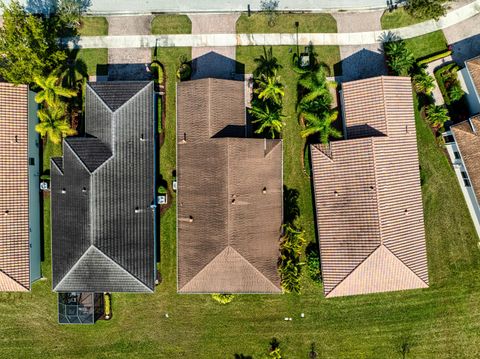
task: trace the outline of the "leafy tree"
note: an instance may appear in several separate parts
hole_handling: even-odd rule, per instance
[[[260,7],[263,12],[265,12],[268,18],[268,23],[271,27],[275,26],[277,17],[278,15],[277,11],[279,3],[279,1],[277,0],[261,0]]]
[[[451,101],[454,102],[459,100],[463,97],[464,93],[463,89],[462,89],[460,84],[458,81],[452,86],[451,86],[448,92],[448,95]]]
[[[254,123],[259,123],[259,128],[254,132],[259,134],[263,133],[267,130],[271,138],[275,138],[276,134],[281,132],[284,124],[281,119],[283,116],[278,108],[272,108],[265,103],[265,107],[257,106],[253,106],[250,110],[249,108],[249,113],[256,119],[251,122]]]
[[[53,74],[52,74],[45,78],[38,76],[35,77],[34,80],[37,86],[38,86],[42,89],[35,97],[35,102],[40,103],[46,102],[47,106],[55,106],[59,101],[61,97],[70,98],[76,96],[77,92],[73,90],[65,88],[58,84],[61,80]]]
[[[52,72],[63,64],[67,57],[66,50],[61,48],[58,38],[77,35],[76,25],[81,11],[77,1],[71,0],[65,0],[55,1],[53,5],[55,12],[47,17],[42,17],[28,13],[23,6],[19,4],[18,0],[13,0],[8,6],[0,2],[0,6],[3,11],[3,26],[0,30],[0,52],[3,56],[0,61],[0,75],[9,82],[16,84],[27,84],[32,83],[35,76],[42,76]]]
[[[425,20],[433,18],[437,21],[439,17],[446,15],[446,9],[444,5],[445,0],[407,0],[405,6],[406,11],[412,16],[416,18]]]
[[[47,136],[50,141],[55,144],[59,144],[63,138],[69,136],[74,135],[78,132],[71,128],[69,124],[65,119],[65,111],[63,107],[57,104],[57,105],[39,110],[37,113],[40,120],[40,123],[37,124],[35,128],[38,133],[43,137]]]
[[[278,59],[273,56],[273,50],[271,46],[268,50],[263,46],[264,53],[257,58],[254,59],[254,61],[257,65],[257,66],[253,73],[254,77],[257,78],[262,75],[269,76],[274,76],[278,70],[283,67],[278,63]]]
[[[280,77],[275,75],[271,76],[267,76],[263,74],[261,77],[256,80],[256,82],[258,87],[254,90],[258,97],[260,99],[264,101],[270,100],[277,105],[281,105],[284,94],[284,86],[280,81]]]
[[[427,73],[424,69],[421,69],[419,73],[414,76],[413,79],[414,87],[417,92],[427,94],[425,95],[430,95],[435,87],[435,82],[434,78]]]
[[[415,58],[413,54],[406,46],[405,42],[402,39],[397,41],[387,42],[384,45],[384,51],[387,58],[387,64],[392,72],[396,75],[401,76],[408,76],[410,71],[415,63]]]
[[[444,125],[450,118],[448,114],[448,110],[445,107],[432,104],[426,108],[426,118],[435,129],[439,129],[443,128]]]
[[[329,142],[329,137],[336,138],[341,138],[342,135],[340,131],[332,127],[332,123],[338,116],[338,111],[333,110],[323,112],[320,116],[316,114],[312,113],[306,113],[303,115],[306,129],[301,132],[301,137],[308,137],[315,134],[319,134],[320,139],[321,143],[325,144]]]

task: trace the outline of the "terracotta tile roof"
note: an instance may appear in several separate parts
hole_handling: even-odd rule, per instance
[[[411,84],[409,78],[391,77],[380,77],[343,84],[344,113],[348,140],[332,142],[329,146],[315,145],[311,147],[318,230],[325,296],[329,297],[428,287],[428,277],[421,191]]]
[[[480,96],[480,56],[479,56],[466,61],[465,63],[469,73],[472,79],[472,81],[477,92],[477,95]]]
[[[28,161],[28,87],[23,85],[15,86],[5,83],[0,83],[0,186],[1,190],[0,201],[0,291],[26,291],[30,289],[29,221]]]
[[[450,127],[453,134],[462,158],[467,170],[470,181],[478,201],[480,198],[480,125],[480,115],[477,115],[468,120]]]
[[[177,84],[177,141],[178,213],[177,217],[178,243],[178,292],[185,293],[281,293],[277,265],[279,251],[278,247],[282,221],[282,141],[245,138],[245,106],[243,82],[213,79],[204,79]]]

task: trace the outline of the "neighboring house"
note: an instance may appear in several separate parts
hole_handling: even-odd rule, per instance
[[[51,159],[51,210],[53,291],[57,292],[76,293],[130,292],[153,292],[157,275],[156,270],[155,224],[156,220],[155,199],[156,147],[155,143],[154,98],[153,82],[101,82],[86,84],[85,137],[66,137],[63,142],[63,157]]]
[[[283,212],[282,163],[282,141],[273,139],[246,138],[247,133],[244,83],[240,81],[223,80],[209,78],[194,81],[182,82],[177,85],[177,177],[178,183],[177,206],[177,229],[178,293],[281,293],[280,281],[277,269]]]
[[[465,63],[465,68],[460,70],[461,78],[463,78],[465,83],[465,90],[467,102],[471,113],[475,114],[480,112],[480,56],[467,60]]]
[[[457,124],[450,127],[450,130],[444,133],[445,145],[458,180],[463,193],[475,227],[478,235],[480,236],[480,209],[478,200],[480,193],[480,115],[476,115],[468,120]]]
[[[30,91],[26,85],[15,86],[7,83],[0,83],[0,223],[0,291],[31,291],[31,283],[41,277],[41,251],[40,200],[39,177],[40,173],[39,144],[39,137],[35,130],[35,126],[38,121],[36,115],[37,106]]]
[[[411,83],[410,78],[381,76],[342,84],[342,96],[345,140],[332,142],[328,145],[311,145],[314,190],[322,271],[325,296],[333,297],[429,287],[421,190]]]

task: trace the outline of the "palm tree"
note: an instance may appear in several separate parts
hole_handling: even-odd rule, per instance
[[[65,88],[59,85],[60,79],[53,74],[52,74],[47,77],[48,78],[38,77],[33,78],[35,82],[42,90],[36,94],[35,101],[38,103],[46,102],[48,106],[54,106],[59,98],[59,97],[63,97],[70,98],[76,96],[77,92],[73,90]]]
[[[69,136],[74,135],[78,132],[71,128],[69,124],[65,119],[65,111],[63,107],[57,104],[53,106],[39,110],[37,113],[40,120],[40,123],[37,124],[35,128],[38,133],[43,137],[47,136],[50,141],[55,144],[59,144],[63,138]]]
[[[260,75],[270,76],[274,76],[277,70],[281,69],[282,67],[278,62],[277,58],[273,56],[273,50],[271,46],[268,50],[263,46],[264,54],[259,56],[259,57],[254,59],[254,61],[257,65],[257,67],[254,71],[253,74],[255,78],[262,76]]]
[[[463,97],[464,93],[464,92],[459,83],[456,83],[449,89],[448,94],[449,97],[452,102],[458,101],[459,100]]]
[[[448,110],[445,107],[441,106],[437,106],[433,104],[432,104],[427,107],[426,112],[426,117],[427,119],[435,129],[439,129],[443,128],[444,125],[450,118],[448,114]]]
[[[280,77],[275,75],[269,76],[263,75],[259,78],[256,81],[258,87],[254,91],[258,94],[258,98],[264,100],[262,101],[271,100],[274,104],[280,105],[282,101],[284,94],[284,85],[280,81]]]
[[[321,143],[325,144],[329,142],[329,137],[335,138],[339,138],[342,136],[341,132],[336,129],[332,127],[332,122],[335,121],[338,116],[338,111],[334,110],[327,112],[323,112],[321,117],[314,113],[305,113],[304,116],[305,125],[306,129],[301,132],[301,136],[305,138],[318,133],[320,138]]]
[[[415,58],[412,52],[407,48],[405,43],[402,39],[397,41],[388,42],[384,44],[384,51],[387,58],[387,63],[392,72],[397,75],[402,76],[408,76],[410,71],[413,66],[415,62]]]
[[[430,95],[435,87],[435,81],[432,76],[431,76],[423,69],[422,69],[419,74],[418,74],[413,77],[414,87],[417,92],[427,94],[425,95]]]
[[[307,92],[302,98],[301,103],[308,103],[316,100],[322,97],[322,102],[328,103],[328,108],[332,100],[331,95],[329,91],[328,84],[323,70],[320,70],[314,73],[308,73],[305,77],[300,78],[299,83]]]
[[[271,138],[275,138],[276,133],[281,133],[284,124],[281,118],[284,117],[277,108],[271,110],[268,104],[265,104],[265,108],[256,106],[253,106],[250,110],[249,108],[249,113],[256,119],[251,122],[260,124],[259,128],[254,132],[258,134],[264,133],[267,129]]]

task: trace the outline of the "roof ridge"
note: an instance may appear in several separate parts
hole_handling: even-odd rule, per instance
[[[151,80],[150,82],[146,82],[145,86],[144,86],[139,90],[131,97],[120,106],[114,111],[113,110],[113,114],[117,113],[117,112],[134,99],[147,88],[147,86],[151,85]],[[137,82],[137,81],[129,81],[132,82]],[[139,81],[138,82],[142,82],[143,81]],[[128,81],[123,81],[126,82]]]
[[[21,282],[17,280],[12,277],[12,276],[2,269],[0,269],[0,275],[3,274],[7,279],[7,280],[11,281],[17,285],[18,285],[24,288],[28,291],[30,291],[30,288],[25,286],[24,284],[20,283]]]
[[[324,150],[324,145],[322,144],[311,144],[310,147],[313,148],[320,153],[325,157],[332,162],[334,162],[332,154],[333,154],[332,145],[331,143],[327,144],[328,148],[328,154],[326,150]]]
[[[381,80],[382,100],[383,98],[382,105],[384,114],[384,118],[386,130],[386,132],[385,136],[389,137],[389,126],[387,110],[386,101],[385,84],[384,80],[384,76],[380,76]]]
[[[227,246],[236,253],[250,266],[262,277],[269,283],[276,288],[279,288],[259,270],[249,261],[233,247],[231,246]]]
[[[180,292],[182,288],[184,288],[191,283],[210,265],[215,262],[216,259],[221,255],[228,250],[231,250],[239,256],[245,264],[250,267],[265,280],[275,289],[280,289],[277,286],[252,264],[234,248],[232,246],[228,245],[222,250],[210,261],[187,282],[180,288],[179,287]]]
[[[370,137],[371,143],[373,162],[373,173],[375,181],[375,200],[377,211],[378,228],[379,232],[380,245],[384,244],[383,243],[382,228],[382,219],[380,205],[379,186],[377,166],[377,162],[376,149],[374,137]]]
[[[359,266],[370,258],[382,245],[383,244],[379,244],[375,249],[370,252],[368,256],[367,256],[361,261],[350,271],[345,275],[341,281],[340,281],[327,292],[325,292],[325,296],[327,296],[334,290],[350,276]],[[325,286],[324,289],[325,291]]]
[[[114,260],[108,256],[106,254],[93,244],[91,244],[78,260],[75,263],[70,269],[63,277],[61,281],[54,287],[53,291],[55,291],[69,276],[73,271],[75,269],[79,266],[85,257],[91,252],[97,253],[101,255],[110,262],[114,264],[116,268],[126,273],[137,282],[146,288],[149,292],[153,291],[135,276]]]
[[[412,269],[401,259],[385,244],[382,244],[383,247],[394,256],[409,270],[423,282],[427,285],[430,285],[426,282]]]
[[[65,138],[64,141],[70,149],[71,151],[74,155],[80,162],[87,171],[88,173],[92,174],[92,170],[91,172],[85,163],[78,154],[73,148],[69,142],[68,143],[68,138]],[[63,153],[62,159],[63,158],[65,154]],[[63,174],[63,171],[62,172]]]
[[[90,84],[88,81],[87,86],[87,87],[91,89],[94,94],[101,102],[112,115],[114,112],[110,107],[98,93]],[[87,99],[85,99],[85,102],[87,102]],[[86,95],[88,92],[89,91],[86,91]]]

